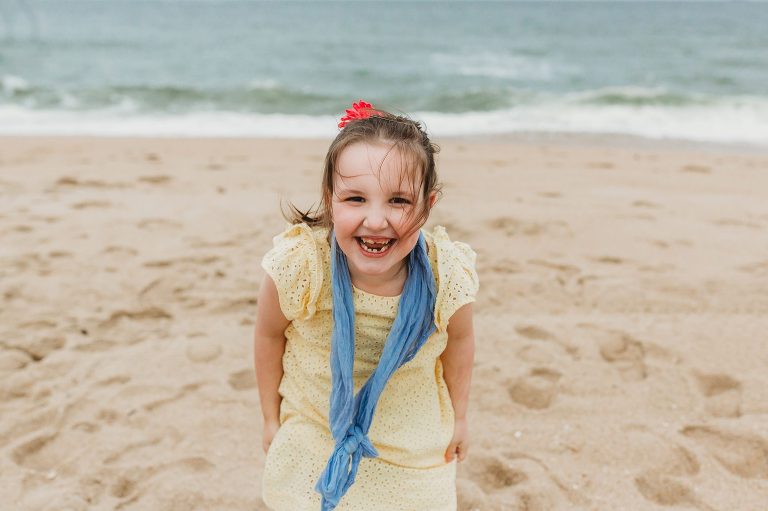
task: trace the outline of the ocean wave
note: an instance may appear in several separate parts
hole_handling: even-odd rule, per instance
[[[29,88],[29,84],[27,81],[20,77],[12,75],[4,75],[0,77],[0,89],[3,95],[9,97],[13,96],[21,92],[27,91]]]
[[[351,99],[337,94],[325,94],[316,90],[286,85],[273,78],[255,78],[240,86],[226,87],[199,87],[170,84],[152,84],[123,85],[89,88],[50,87],[31,83],[23,77],[3,74],[0,78],[0,105],[18,105],[28,109],[85,111],[111,109],[148,114],[181,114],[199,112],[223,112],[255,114],[293,114],[330,115]],[[726,97],[692,91],[680,91],[665,87],[618,86],[571,92],[548,92],[504,84],[487,83],[443,86],[437,84],[417,95],[400,92],[381,99],[383,103],[408,111],[423,111],[457,114],[479,112],[490,112],[520,107],[553,104],[579,105],[587,107],[605,107],[624,106],[636,108],[657,107],[671,108],[712,107],[722,104]]]
[[[507,86],[496,87],[492,86],[471,86],[462,90],[452,91],[438,91],[430,95],[419,98],[409,97],[403,97],[397,102],[407,103],[411,110],[417,110],[450,113],[466,113],[482,111],[492,111],[505,109],[534,100],[537,94],[532,92]]]
[[[137,113],[163,113],[180,114],[198,111],[214,111],[258,113],[304,112],[312,114],[322,114],[338,103],[338,98],[284,86],[274,80],[254,80],[242,87],[220,88],[202,88],[174,85],[127,85],[73,89],[61,87],[53,88],[31,84],[19,77],[5,75],[0,82],[0,104],[16,104],[30,109],[87,111],[113,108],[131,104]]]
[[[621,105],[641,107],[648,106],[658,106],[681,107],[707,105],[717,103],[718,97],[692,92],[677,92],[664,87],[620,86],[622,87],[606,87],[598,89],[566,94],[565,99],[577,104],[596,105]]]
[[[429,132],[436,137],[538,132],[551,133],[605,133],[635,135],[655,139],[683,139],[695,141],[733,143],[750,143],[768,147],[768,97],[735,97],[708,105],[695,105],[686,107],[581,104],[562,98],[545,103],[521,105],[504,109],[458,113],[427,111],[412,111],[409,116],[424,123]],[[17,105],[0,105],[0,134],[46,135],[147,136],[188,136],[221,137],[232,136],[332,138],[337,132],[336,123],[340,113],[322,115],[277,114],[209,111],[174,113],[126,112],[127,106],[121,111],[110,109],[84,111],[27,109]]]

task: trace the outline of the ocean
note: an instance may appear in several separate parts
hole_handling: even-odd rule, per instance
[[[768,145],[768,3],[682,2],[272,2],[207,0],[0,0],[0,134],[187,136],[326,137],[335,135],[337,119],[352,102],[361,99],[422,121],[437,136],[521,133],[608,133],[674,139]]]

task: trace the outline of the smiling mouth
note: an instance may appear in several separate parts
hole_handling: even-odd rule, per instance
[[[396,243],[397,239],[378,240],[374,240],[369,238],[361,237],[356,237],[358,244],[367,252],[375,254],[380,254],[387,251]]]

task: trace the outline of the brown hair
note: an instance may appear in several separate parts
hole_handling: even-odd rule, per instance
[[[405,116],[395,115],[377,108],[370,111],[370,117],[349,121],[332,142],[325,157],[321,191],[321,199],[319,205],[306,211],[302,211],[289,202],[290,210],[286,213],[283,209],[283,215],[290,223],[295,224],[304,222],[311,226],[332,227],[331,209],[334,177],[337,162],[343,150],[351,144],[362,142],[384,144],[391,144],[388,153],[397,147],[402,158],[406,172],[401,173],[401,182],[404,176],[409,176],[415,197],[421,189],[421,207],[410,212],[411,221],[407,232],[403,236],[409,235],[418,230],[426,221],[430,212],[429,195],[434,192],[441,196],[441,186],[437,181],[437,176],[434,156],[439,152],[439,147],[430,141],[428,135],[419,122],[413,121]]]

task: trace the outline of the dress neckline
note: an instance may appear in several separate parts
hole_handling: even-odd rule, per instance
[[[352,284],[353,291],[363,295],[371,296],[379,299],[390,300],[392,301],[401,299],[402,293],[395,296],[386,296],[374,294],[363,290],[353,285]]]

